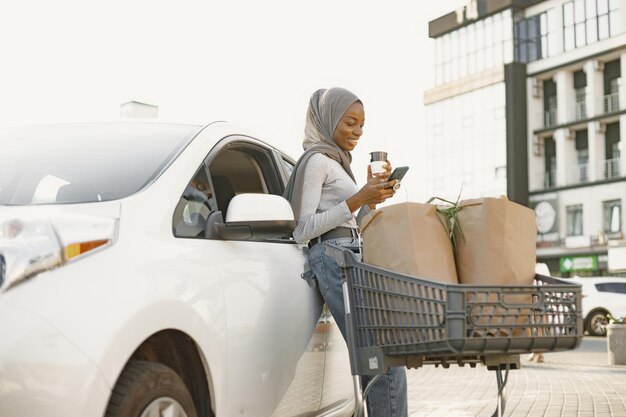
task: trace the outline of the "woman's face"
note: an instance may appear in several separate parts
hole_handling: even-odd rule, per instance
[[[360,102],[354,102],[347,110],[344,114],[341,120],[334,131],[334,141],[342,150],[351,151],[355,148],[359,139],[363,132],[363,128],[365,119],[364,108]]]

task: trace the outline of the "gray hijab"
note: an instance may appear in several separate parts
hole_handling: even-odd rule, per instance
[[[285,190],[284,197],[290,201],[297,221],[299,219],[304,181],[304,174],[306,165],[311,156],[317,153],[321,153],[338,162],[356,184],[350,165],[352,159],[350,153],[341,149],[334,141],[334,131],[349,107],[356,102],[360,101],[358,97],[349,91],[342,88],[332,88],[330,89],[319,89],[311,96],[307,113],[303,146],[305,152],[298,160]]]

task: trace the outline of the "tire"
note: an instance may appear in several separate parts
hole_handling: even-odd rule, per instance
[[[597,310],[589,314],[586,321],[586,329],[591,336],[597,336],[601,337],[606,336],[606,326],[608,323],[607,311]]]
[[[133,360],[128,363],[120,376],[112,393],[106,412],[105,417],[142,417],[156,415],[162,416],[165,410],[177,417],[197,417],[192,397],[181,378],[170,368],[162,364],[152,362]],[[162,410],[156,413],[155,410]]]

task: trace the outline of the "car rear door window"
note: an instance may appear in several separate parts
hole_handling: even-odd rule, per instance
[[[617,293],[626,294],[626,283],[620,283],[617,282],[613,283],[602,283],[596,284],[596,288],[601,292],[606,292]]]

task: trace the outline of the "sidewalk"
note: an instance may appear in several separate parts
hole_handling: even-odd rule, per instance
[[[526,354],[521,357],[522,369],[510,371],[506,391],[506,406],[504,415],[513,417],[570,416],[626,417],[626,366],[608,366],[606,339],[586,337],[580,348],[574,351],[545,354],[545,363],[529,362]],[[462,417],[491,416],[495,410],[497,390],[495,373],[481,366],[474,368],[452,365],[447,369],[431,366],[408,370],[409,396],[409,417],[457,416]]]

